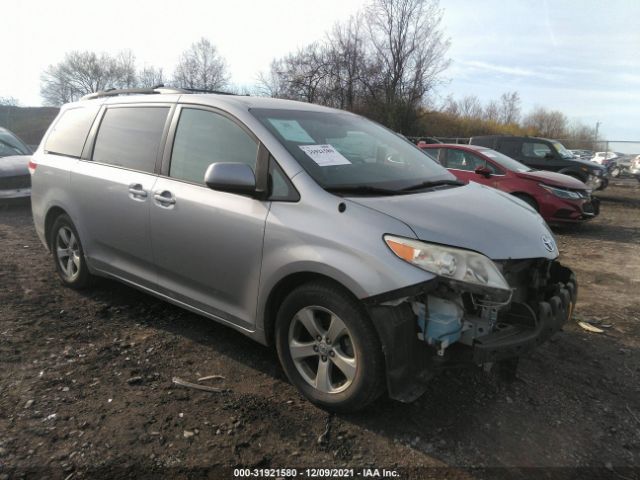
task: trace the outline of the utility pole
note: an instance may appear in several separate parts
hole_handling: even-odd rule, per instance
[[[601,124],[600,120],[596,122],[595,137],[593,149],[595,153],[596,149],[597,151],[597,147],[598,137],[599,127]]]

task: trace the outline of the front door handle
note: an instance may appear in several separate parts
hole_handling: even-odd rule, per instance
[[[147,197],[148,195],[147,191],[145,191],[142,185],[138,183],[134,183],[129,185],[128,190],[131,195],[134,199],[142,199]]]
[[[170,191],[165,190],[161,192],[155,192],[153,196],[156,202],[160,205],[166,207],[173,205],[176,203],[175,197],[173,195]]]

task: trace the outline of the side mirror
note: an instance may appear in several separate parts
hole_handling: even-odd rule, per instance
[[[242,163],[231,163],[222,162],[210,164],[205,173],[204,178],[205,184],[211,189],[230,193],[245,194],[253,194],[256,190],[256,181],[254,173],[249,165]]]
[[[551,152],[547,152],[544,156],[545,159],[553,159],[555,158],[553,154]]]
[[[484,166],[478,166],[475,170],[475,172],[476,174],[481,175],[487,178],[489,178],[492,174],[491,170],[488,167]]]

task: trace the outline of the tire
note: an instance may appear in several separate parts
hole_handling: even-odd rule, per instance
[[[516,193],[512,195],[526,203],[530,206],[537,212],[539,212],[539,206],[535,199],[530,196],[526,194]]]
[[[327,282],[311,282],[295,289],[285,298],[278,312],[275,327],[276,347],[281,364],[289,380],[311,402],[327,410],[339,412],[352,412],[363,408],[378,398],[384,390],[384,359],[379,338],[364,309],[353,297],[342,289]],[[338,338],[329,337],[339,331]]]
[[[52,257],[60,280],[64,286],[76,289],[83,289],[88,287],[93,284],[94,278],[89,272],[83,250],[78,233],[69,216],[65,214],[61,214],[54,222],[50,234],[50,242]]]

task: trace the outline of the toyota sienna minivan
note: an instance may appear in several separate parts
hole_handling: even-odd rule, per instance
[[[63,107],[32,159],[32,210],[37,233],[50,252],[62,284],[74,288],[87,288],[96,275],[113,278],[236,329],[265,345],[275,345],[286,376],[309,400],[329,410],[350,411],[362,408],[384,393],[399,401],[413,401],[425,391],[427,381],[442,369],[463,364],[514,368],[517,359],[545,340],[571,316],[578,288],[574,274],[557,261],[558,250],[546,223],[529,205],[505,193],[474,183],[464,184],[405,139],[368,119],[346,112],[294,101],[215,94],[197,94],[177,89],[101,91]]]

